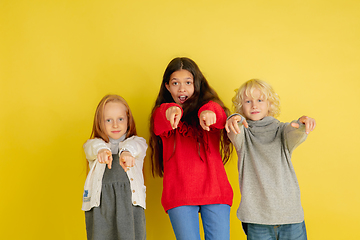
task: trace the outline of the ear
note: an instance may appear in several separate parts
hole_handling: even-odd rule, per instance
[[[168,83],[165,83],[165,86],[170,93],[170,87]]]

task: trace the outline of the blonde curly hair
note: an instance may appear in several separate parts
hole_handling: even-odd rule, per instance
[[[269,104],[269,109],[268,116],[276,117],[280,115],[280,100],[278,95],[273,89],[271,85],[261,80],[257,79],[251,79],[246,82],[240,86],[240,88],[235,90],[236,93],[232,100],[234,109],[235,111],[243,116],[244,116],[244,114],[242,110],[242,105],[243,107],[242,101],[244,97],[244,95],[251,96],[256,88],[257,89],[261,92],[263,98],[265,99],[263,100],[267,100]]]

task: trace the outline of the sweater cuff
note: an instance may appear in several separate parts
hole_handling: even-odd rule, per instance
[[[218,105],[218,104],[212,101],[209,101],[209,102],[200,107],[200,109],[198,111],[198,117],[200,117],[201,112],[206,111],[211,111],[215,113],[216,115],[218,111],[218,107],[222,108]]]
[[[233,113],[235,114],[231,114],[227,119],[227,121],[232,117],[237,115],[241,117],[241,119],[242,120],[238,121],[242,123],[245,119],[246,120],[242,115],[238,113]]]

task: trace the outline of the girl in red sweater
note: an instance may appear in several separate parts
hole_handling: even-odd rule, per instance
[[[210,86],[195,62],[188,58],[175,58],[170,62],[165,71],[159,93],[152,111],[150,128],[151,128],[150,144],[152,163],[152,173],[163,178],[162,206],[169,215],[175,235],[178,240],[200,240],[199,225],[199,212],[201,215],[206,240],[229,240],[230,205],[232,205],[233,193],[223,165],[228,161],[231,152],[230,143],[224,130],[226,119],[229,112],[214,90]]]

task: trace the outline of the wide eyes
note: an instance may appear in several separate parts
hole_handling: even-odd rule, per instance
[[[180,84],[180,82],[175,80],[176,81],[171,81],[171,85],[176,86]],[[193,84],[193,81],[192,80],[188,80],[185,82],[186,83],[184,84],[189,86]]]

